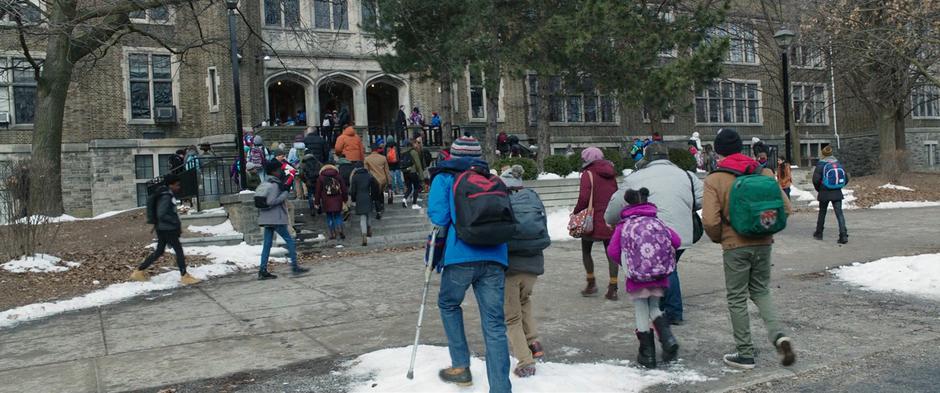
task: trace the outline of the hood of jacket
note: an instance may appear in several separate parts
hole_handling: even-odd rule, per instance
[[[820,163],[825,162],[830,163],[834,163],[838,162],[838,159],[834,156],[828,156],[819,160]]]
[[[432,182],[434,177],[438,174],[443,173],[459,173],[468,170],[472,167],[476,167],[481,168],[484,172],[489,173],[489,167],[487,162],[481,159],[477,158],[461,157],[439,162],[436,167],[429,168],[429,172]]]
[[[342,135],[344,136],[351,137],[356,136],[356,133],[353,127],[346,127],[343,132]]]
[[[734,172],[740,174],[749,174],[758,173],[760,169],[760,164],[752,158],[740,153],[736,153],[726,157],[717,163],[718,168]]]
[[[657,208],[655,204],[651,203],[643,203],[641,204],[633,205],[629,205],[624,208],[621,213],[621,220],[632,216],[638,216],[657,217]]]
[[[311,153],[306,153],[308,154],[304,154],[302,157],[303,160],[311,159],[315,159],[315,156]]]
[[[614,166],[610,161],[604,160],[598,160],[591,163],[584,167],[585,170],[590,170],[598,176],[603,178],[614,179],[616,176],[616,172]]]
[[[339,172],[337,168],[333,165],[329,164],[327,164],[322,167],[319,173],[324,176],[335,177],[339,176]]]
[[[260,135],[256,135],[253,139],[253,144],[256,146],[263,146],[264,142],[262,137]]]

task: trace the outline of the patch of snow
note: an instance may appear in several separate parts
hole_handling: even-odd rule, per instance
[[[854,195],[854,190],[848,189],[843,189],[844,198],[842,202],[843,202],[843,210],[849,210],[858,209],[858,206],[853,203],[858,199]],[[819,201],[815,200],[810,202],[809,206],[816,207],[818,208],[819,204]],[[792,194],[792,188],[791,191]]]
[[[411,209],[416,210],[421,210],[422,208],[418,205],[416,204],[411,206]]]
[[[0,312],[0,329],[12,326],[18,323],[46,317],[65,312],[110,304],[155,291],[172,289],[180,286],[178,271],[170,271],[165,273],[154,275],[146,282],[131,282],[117,283],[85,295],[61,301],[31,304]],[[213,263],[186,269],[188,273],[202,280],[234,273],[242,269],[256,268],[260,262],[261,246],[250,246],[243,242],[239,245],[227,246],[185,247],[184,252],[189,255],[206,255]],[[288,252],[282,248],[272,248],[270,262],[275,263],[288,262],[283,256]]]
[[[114,216],[119,214],[136,210],[141,209],[143,209],[143,207],[137,207],[129,209],[115,211],[111,211],[100,214],[89,219],[94,220],[102,219]]]
[[[22,224],[29,223],[33,225],[41,224],[71,222],[77,221],[96,220],[107,218],[123,213],[135,210],[142,209],[142,207],[136,207],[130,209],[111,211],[106,212],[90,218],[78,218],[70,215],[64,214],[60,216],[52,217],[40,215],[35,215],[28,217],[21,218],[15,222]]]
[[[576,348],[573,347],[563,346],[557,349],[560,351],[562,356],[569,357],[578,355],[584,352],[580,349]]]
[[[830,271],[840,279],[851,284],[857,285],[867,290],[882,292],[894,292],[908,294],[932,299],[940,300],[940,254],[921,254],[923,255],[890,257],[863,264],[855,264],[834,269]]]
[[[795,198],[796,200],[803,201],[816,201],[816,196],[809,191],[806,191],[791,185],[790,192],[791,198]]]
[[[255,192],[256,191],[246,189],[239,192],[239,195],[248,194],[254,194]]]
[[[879,186],[879,188],[884,189],[891,189],[905,191],[915,191],[914,189],[907,187],[903,186],[895,185],[891,183],[888,183],[881,186]]]
[[[563,207],[561,208],[557,208],[548,212],[547,219],[547,224],[551,240],[556,241],[560,241],[575,240],[569,235],[567,227],[572,209],[570,208]]]
[[[553,173],[542,173],[538,175],[537,180],[556,180],[574,178],[578,178],[581,174],[578,172],[572,172],[564,176],[561,176],[557,174]]]
[[[634,169],[626,168],[622,171],[622,175],[624,176],[628,176],[634,172]]]
[[[696,169],[696,173],[708,173],[708,172],[702,169],[698,168]]]
[[[355,393],[378,392],[448,392],[473,393],[489,391],[483,360],[475,357],[471,358],[470,370],[474,373],[472,387],[465,388],[442,382],[437,375],[440,368],[451,363],[447,347],[420,345],[418,351],[413,381],[406,378],[407,366],[412,346],[386,349],[365,354],[350,362],[348,372],[355,381],[348,390]],[[705,382],[709,379],[695,371],[676,366],[667,371],[661,370],[642,370],[628,361],[616,360],[607,362],[572,364],[548,362],[538,364],[536,377],[519,378],[509,373],[513,392],[577,392],[598,391],[639,392],[655,385]]]
[[[194,210],[189,213],[191,215],[209,214],[216,213],[225,213],[226,211],[224,207],[217,207],[219,208],[206,209],[198,212]]]
[[[906,208],[935,207],[940,206],[940,201],[898,201],[894,202],[882,202],[875,205],[870,208],[874,209],[883,209]]]
[[[17,259],[5,263],[1,265],[3,269],[13,273],[25,273],[29,272],[36,273],[47,273],[64,272],[70,270],[71,268],[80,266],[82,264],[75,262],[63,261],[59,258],[51,255],[43,254],[35,254],[31,256],[23,256]]]
[[[203,226],[198,226],[190,225],[188,228],[189,231],[199,233],[211,235],[215,236],[238,235],[242,235],[241,233],[236,231],[233,226],[230,220],[226,220],[226,221],[222,223],[217,225]]]
[[[793,169],[799,169],[799,166],[797,165],[791,165],[790,168]]]

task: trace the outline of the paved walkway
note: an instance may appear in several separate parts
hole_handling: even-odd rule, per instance
[[[259,282],[249,273],[104,307],[71,313],[0,330],[0,392],[110,392],[151,388],[219,377],[240,371],[281,369],[303,361],[322,364],[382,348],[410,345],[423,276],[419,252],[387,253],[318,262],[308,276]],[[860,291],[835,281],[824,272],[826,267],[887,257],[940,251],[940,226],[935,225],[940,209],[850,210],[847,215],[851,237],[849,246],[837,247],[834,228],[828,231],[825,243],[810,239],[816,215],[797,213],[775,246],[775,297],[781,317],[795,338],[800,362],[790,370],[779,367],[771,346],[760,339],[757,370],[735,374],[722,367],[719,355],[734,348],[724,298],[719,246],[701,243],[685,255],[680,265],[688,324],[675,329],[682,345],[681,355],[684,365],[714,379],[698,385],[661,387],[671,391],[721,390],[814,372],[824,367],[918,343],[936,343],[940,336],[937,303],[901,296]],[[579,243],[562,241],[547,251],[546,273],[536,287],[536,309],[547,355],[555,361],[580,362],[635,358],[636,345],[632,330],[632,306],[625,300],[615,302],[578,296],[583,280]],[[445,342],[434,300],[430,301],[422,342],[435,345]],[[480,352],[483,348],[476,308],[470,295],[465,309],[471,347]],[[329,378],[329,367],[321,366],[309,378]],[[755,339],[765,336],[761,322],[753,322]],[[595,247],[595,260],[602,261],[601,247]]]

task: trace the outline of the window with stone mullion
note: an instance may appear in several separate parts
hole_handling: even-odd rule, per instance
[[[703,124],[760,124],[760,109],[756,83],[725,81],[711,83],[696,94],[695,102],[696,106],[696,122]]]
[[[11,113],[12,124],[26,125],[33,124],[35,117],[37,86],[34,68],[25,58],[1,58],[0,65],[3,69],[0,83],[4,84],[0,90],[0,111]],[[33,59],[41,64],[41,59]]]
[[[940,87],[928,85],[916,88],[912,94],[912,117],[917,118],[935,118],[940,117]]]
[[[314,10],[314,27],[318,29],[349,30],[348,21],[348,2],[345,0],[316,0],[313,2]]]

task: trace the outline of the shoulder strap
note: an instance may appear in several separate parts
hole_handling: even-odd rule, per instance
[[[692,195],[692,209],[694,215],[695,213],[695,200],[694,183],[694,179],[693,181],[692,176],[688,171],[684,171],[689,179],[690,183],[690,187]]]
[[[593,205],[594,187],[594,181],[592,172],[588,171],[587,170],[591,185],[588,209],[593,209]]]

